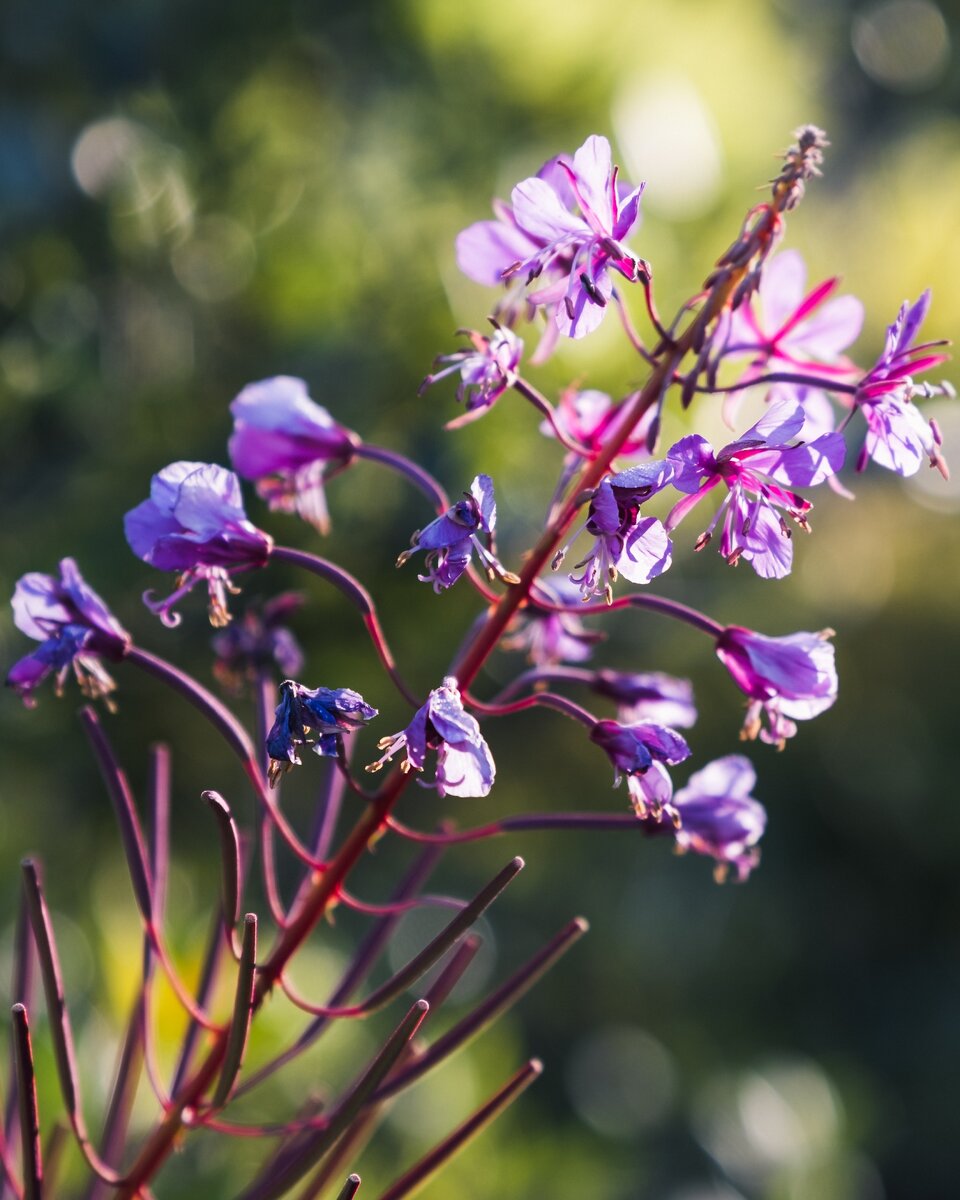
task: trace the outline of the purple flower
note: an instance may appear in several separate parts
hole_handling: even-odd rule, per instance
[[[757,780],[752,765],[743,756],[731,755],[714,761],[691,776],[686,786],[676,793],[672,802],[681,823],[675,833],[676,844],[682,850],[689,850],[715,858],[715,878],[722,883],[731,865],[735,869],[738,882],[743,882],[759,861],[758,843],[766,826],[766,809],[749,794]]]
[[[229,406],[235,422],[228,450],[234,467],[242,477],[256,482],[258,494],[267,501],[272,510],[295,512],[325,535],[329,530],[329,518],[323,482],[352,462],[358,436],[337,423],[326,410],[311,399],[305,381],[296,377],[279,376],[247,385]]]
[[[834,647],[829,639],[834,633],[828,629],[819,633],[799,632],[781,637],[768,637],[739,626],[729,626],[717,639],[716,653],[729,671],[735,683],[751,699],[741,736],[746,739],[757,738],[782,748],[786,739],[796,734],[795,721],[809,719],[830,708],[836,699],[838,687]],[[761,718],[765,714],[769,728],[763,728]]]
[[[931,352],[940,342],[912,345],[929,308],[931,293],[927,289],[912,306],[907,301],[902,305],[896,319],[887,329],[884,349],[874,366],[862,379],[857,389],[856,402],[866,419],[868,430],[863,452],[857,466],[861,471],[870,457],[880,465],[903,476],[914,475],[925,459],[947,476],[946,463],[940,451],[940,438],[936,428],[926,421],[911,399],[918,393],[931,395],[943,389],[915,385],[912,378],[913,373],[930,369],[946,361],[947,354]]]
[[[596,452],[602,449],[612,429],[616,428],[623,406],[622,402],[615,405],[608,394],[592,389],[581,391],[569,387],[561,395],[556,411],[556,421],[561,430],[587,449]],[[656,405],[649,408],[620,449],[620,456],[632,457],[646,452],[646,439],[650,424],[656,413]],[[545,421],[540,425],[540,432],[549,437],[556,436],[549,422]]]
[[[728,491],[706,531],[699,536],[696,548],[701,550],[709,541],[720,518],[724,517],[719,550],[732,565],[744,557],[762,578],[781,578],[790,572],[792,561],[791,532],[778,508],[784,510],[804,531],[809,529],[805,516],[813,506],[791,489],[819,485],[841,468],[846,448],[841,433],[826,433],[808,444],[787,445],[801,432],[805,413],[799,404],[787,400],[771,405],[762,418],[740,438],[716,453],[704,437],[694,434],[683,438],[668,451],[667,461],[674,467],[673,486],[688,495],[676,504],[667,518],[666,528],[672,531],[707,493],[722,482]]]
[[[475,718],[464,711],[456,679],[447,676],[440,687],[431,691],[426,703],[418,710],[405,730],[379,742],[379,748],[384,752],[381,758],[366,767],[367,771],[378,771],[400,751],[405,749],[405,756],[400,765],[403,771],[423,771],[427,751],[437,751],[436,780],[423,786],[435,786],[441,797],[448,794],[460,797],[482,797],[488,794],[494,782],[496,768],[493,759]]]
[[[122,659],[131,644],[131,637],[111,613],[103,601],[84,581],[72,557],[60,561],[60,579],[37,572],[26,573],[17,583],[12,600],[14,622],[21,632],[41,643],[37,649],[14,664],[5,682],[21,696],[28,707],[35,706],[34,690],[49,674],[54,674],[58,696],[71,667],[84,695],[93,698],[110,695],[116,685],[99,660],[104,657],[116,661]]]
[[[590,740],[601,747],[607,754],[614,767],[614,786],[619,785],[622,775],[632,776],[644,774],[655,762],[671,765],[679,763],[689,757],[690,750],[684,738],[673,730],[655,723],[642,723],[627,725],[611,720],[600,720],[590,729]]]
[[[673,467],[668,462],[659,461],[639,465],[622,472],[601,483],[590,502],[585,528],[596,540],[589,554],[576,565],[569,579],[578,584],[584,601],[597,594],[612,602],[612,586],[620,574],[636,584],[645,584],[668,569],[672,560],[672,545],[662,523],[657,518],[640,518],[641,503],[666,485],[672,477]],[[557,568],[566,551],[565,547],[553,562]]]
[[[564,663],[576,663],[586,661],[592,656],[593,646],[604,638],[604,633],[588,630],[575,612],[555,611],[539,606],[533,598],[519,614],[509,636],[501,640],[501,647],[508,650],[525,650],[529,661],[537,666],[546,667]],[[538,589],[546,600],[554,604],[565,604],[579,598],[579,591],[566,579],[562,577],[553,582],[538,580]]]
[[[628,724],[649,721],[673,727],[690,728],[696,723],[697,715],[691,682],[658,672],[636,673],[624,673],[602,668],[596,672],[593,685],[594,690],[614,700],[619,705],[618,718]]]
[[[526,297],[533,305],[545,307],[560,332],[577,339],[598,327],[613,288],[609,273],[611,268],[631,282],[639,277],[640,261],[622,244],[637,224],[643,184],[623,195],[612,163],[609,143],[604,137],[591,136],[571,159],[561,157],[512,189],[512,208],[501,207],[499,222],[483,222],[462,232],[457,243],[458,260],[466,275],[490,283],[498,267],[500,279],[523,278],[527,285],[543,276],[544,284]]]
[[[806,267],[799,252],[791,250],[776,255],[765,265],[759,289],[750,302],[740,305],[732,314],[725,354],[750,353],[752,360],[743,383],[768,370],[805,369],[813,365],[828,389],[831,381],[846,378],[856,368],[842,353],[859,335],[863,321],[863,304],[854,296],[834,296],[839,280],[835,278],[825,281],[805,295]],[[777,395],[796,401],[824,394],[810,388],[802,392],[793,385],[780,384]],[[724,408],[725,418],[731,423],[742,392],[731,392]]]
[[[181,617],[172,608],[201,578],[208,583],[210,623],[220,628],[230,621],[225,594],[235,590],[229,581],[232,573],[265,565],[273,546],[272,538],[248,521],[243,506],[238,476],[217,465],[177,461],[153,476],[150,497],[125,515],[125,535],[135,555],[157,568],[179,572],[175,591],[164,600],[153,600],[151,591],[144,594],[144,601],[169,628],[178,625]]]
[[[235,694],[241,693],[245,683],[255,681],[263,672],[270,673],[275,666],[283,677],[297,676],[303,667],[303,655],[294,635],[284,622],[302,606],[304,599],[301,594],[292,592],[279,595],[262,606],[255,603],[249,605],[241,618],[213,637],[212,644],[216,658],[213,667],[214,675],[223,686]]]
[[[474,331],[463,331],[474,349],[440,356],[435,360],[434,367],[444,366],[426,377],[420,386],[419,393],[447,375],[459,370],[461,378],[456,394],[457,401],[466,404],[466,413],[446,424],[448,429],[457,428],[483,415],[516,379],[516,372],[523,350],[523,342],[508,329],[493,321],[494,332],[488,337]]]
[[[367,704],[359,693],[348,688],[310,688],[289,679],[283,682],[280,689],[280,700],[275,711],[275,721],[267,737],[266,748],[271,761],[268,773],[271,785],[275,785],[281,774],[300,764],[297,747],[308,744],[317,755],[341,758],[343,754],[343,733],[355,730],[377,715],[378,710]]]
[[[426,551],[425,565],[428,573],[417,576],[420,581],[431,583],[436,593],[452,586],[468,567],[475,549],[487,572],[509,583],[519,582],[517,576],[505,569],[491,550],[480,541],[480,534],[485,533],[492,541],[496,523],[496,506],[492,481],[489,476],[482,474],[475,477],[467,494],[444,514],[413,535],[410,549],[401,553],[397,560],[397,566],[402,566],[416,551]]]

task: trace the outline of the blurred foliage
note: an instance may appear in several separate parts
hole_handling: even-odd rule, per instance
[[[868,361],[901,300],[933,285],[932,336],[947,335],[960,319],[960,241],[951,232],[960,180],[960,76],[955,15],[927,0],[840,1],[642,4],[419,0],[131,3],[10,0],[0,9],[0,377],[3,586],[72,553],[136,638],[210,680],[208,638],[197,598],[176,636],[152,621],[138,595],[158,580],[126,550],[119,517],[144,496],[150,474],[175,458],[225,461],[229,400],[245,382],[281,372],[305,377],[315,398],[366,438],[417,456],[455,493],[481,468],[496,478],[507,558],[535,537],[557,465],[532,416],[509,397],[469,432],[442,433],[455,408],[446,384],[418,400],[416,385],[458,325],[480,325],[492,297],[456,273],[452,237],[552,153],[574,150],[589,132],[612,132],[629,176],[648,179],[640,252],[654,264],[662,311],[684,301],[728,242],[796,125],[813,120],[832,134],[826,172],[790,222],[789,243],[804,250],[815,278],[839,272],[869,312],[858,356]],[[854,504],[823,495],[792,578],[775,586],[683,549],[663,589],[722,618],[776,633],[836,626],[842,698],[780,755],[751,747],[770,817],[762,867],[746,888],[716,888],[703,861],[677,861],[659,843],[532,834],[449,854],[438,885],[466,894],[515,851],[530,865],[489,918],[491,987],[578,909],[592,920],[592,935],[481,1044],[400,1104],[364,1161],[370,1194],[493,1090],[525,1053],[545,1058],[547,1077],[428,1190],[436,1200],[509,1196],[607,1200],[936,1200],[955,1194],[954,1083],[960,1052],[959,823],[952,818],[960,571],[957,487],[902,486],[871,473]],[[137,961],[137,926],[105,797],[72,710],[46,693],[35,713],[5,699],[0,912],[11,925],[19,855],[34,849],[45,863],[95,1128]],[[335,530],[322,552],[358,573],[376,595],[400,659],[417,689],[433,687],[478,606],[466,588],[437,598],[390,564],[427,513],[417,497],[366,463],[332,486]],[[208,786],[250,806],[240,775],[186,708],[121,669],[122,708],[108,726],[137,787],[143,784],[147,740],[170,740],[176,762],[174,944],[194,970],[216,887],[213,832],[195,797]],[[501,774],[488,805],[465,804],[465,823],[531,807],[620,806],[604,761],[574,738],[556,737],[556,716],[532,713],[489,729]],[[696,635],[634,616],[608,628],[602,662],[690,675],[704,716],[690,741],[702,759],[735,749],[739,699]],[[383,731],[404,723],[349,609],[309,581],[310,605],[296,624],[308,652],[307,683],[355,686],[381,707]],[[158,1196],[234,1196],[260,1148],[199,1136],[175,1159]],[[547,392],[576,379],[623,395],[641,374],[610,319],[592,340],[561,350],[536,378]],[[351,1027],[262,1092],[270,1117],[297,1110],[307,1089],[344,1079],[373,1043],[369,1029]],[[297,967],[312,994],[321,992],[363,922],[342,914]],[[285,1044],[297,1017],[278,999],[257,1022],[256,1060]],[[357,893],[381,898],[404,852],[385,846],[363,866]],[[318,764],[310,761],[286,791],[293,818],[306,827]],[[40,1107],[47,1128],[59,1104],[39,1012]],[[294,545],[315,546],[313,534],[250,503],[251,516]],[[404,798],[402,816],[427,828],[440,807],[419,792]],[[251,595],[305,584],[280,568],[248,584]],[[7,614],[0,618],[0,658],[8,664],[24,651]],[[179,1016],[169,995],[160,1006],[164,1053],[172,1054]],[[490,666],[504,680],[517,663],[500,654]],[[960,421],[945,407],[948,440]]]

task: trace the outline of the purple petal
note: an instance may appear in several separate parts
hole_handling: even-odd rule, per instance
[[[583,240],[590,236],[589,228],[582,219],[569,212],[562,204],[556,192],[548,183],[537,177],[531,177],[517,185],[512,191],[512,205],[516,221],[523,231],[548,243],[574,237]]]
[[[846,449],[844,437],[839,433],[826,433],[809,443],[781,451],[777,456],[778,461],[767,470],[771,477],[793,488],[817,486],[837,473],[843,466]],[[808,422],[809,418],[804,409],[804,421]]]
[[[487,532],[492,534],[495,530],[496,520],[496,504],[492,479],[487,474],[480,474],[475,477],[470,486],[470,493],[478,505],[480,513],[480,525]]]
[[[792,565],[792,538],[784,533],[777,515],[767,507],[761,507],[754,513],[747,532],[743,532],[742,527],[737,530],[735,537],[735,547],[741,551],[741,557],[751,565],[760,578],[782,578],[790,573]]]
[[[799,325],[785,340],[793,351],[801,350],[809,356],[827,361],[835,359],[857,339],[861,331],[864,317],[864,307],[859,299],[850,294],[831,300],[813,317]]]
[[[484,798],[490,791],[494,781],[496,771],[495,764],[486,742],[481,738],[478,743],[453,746],[445,743],[438,749],[437,782],[438,793],[442,796],[447,794],[464,798]]]
[[[583,202],[607,232],[612,232],[609,187],[612,169],[611,146],[605,137],[592,134],[574,154],[573,167],[576,177],[576,187]]]
[[[677,793],[677,803],[686,802],[700,796],[727,797],[737,799],[748,797],[756,782],[756,774],[749,759],[741,755],[729,755],[713,761],[690,777],[686,786]]]
[[[73,616],[62,600],[60,585],[53,577],[39,572],[31,572],[21,577],[16,585],[12,600],[13,617],[16,627],[26,635],[39,641],[47,639],[58,626],[69,624]]]
[[[787,250],[777,254],[765,265],[759,289],[759,298],[764,333],[771,336],[786,323],[802,300],[806,278],[806,268],[801,254],[795,250]]]
[[[457,236],[455,245],[457,262],[460,270],[469,278],[482,285],[495,286],[503,283],[503,273],[515,264],[531,258],[541,248],[541,242],[533,239],[513,223],[502,220],[497,221],[487,220],[471,225]]]
[[[742,444],[757,441],[766,442],[772,447],[782,446],[798,436],[803,426],[804,416],[802,406],[793,401],[785,399],[770,405],[757,423],[748,430],[735,442],[726,447],[721,453],[721,457],[731,457],[734,449]]]
[[[715,470],[716,463],[713,450],[709,442],[700,435],[694,434],[685,437],[673,445],[667,453],[666,459],[675,469],[670,481],[673,487],[682,492],[695,493],[700,489],[701,479]]]
[[[637,523],[628,533],[625,539],[623,551],[616,565],[620,574],[633,583],[646,584],[669,568],[672,561],[672,544],[662,523],[657,518],[645,518]]]

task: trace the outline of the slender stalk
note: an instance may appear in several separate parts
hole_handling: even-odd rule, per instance
[[[355,449],[355,457],[378,463],[403,476],[427,498],[440,516],[450,506],[450,502],[445,491],[438,481],[418,464],[395,451],[371,445],[367,443],[360,443]]]
[[[380,624],[376,609],[369,592],[349,573],[332,563],[318,556],[289,547],[275,546],[271,555],[272,559],[292,564],[308,571],[330,583],[358,609],[382,665],[402,696],[416,709],[421,702],[407,685],[400,674]]]
[[[245,918],[233,1015],[228,1033],[221,1074],[211,1103],[214,1108],[220,1108],[226,1103],[241,1067],[249,1033],[252,1014],[254,980],[256,965],[257,931],[257,916],[249,912]]]
[[[293,853],[311,868],[321,867],[302,843],[280,810],[273,797],[258,764],[257,756],[246,730],[224,704],[194,679],[164,660],[136,646],[131,646],[127,652],[125,660],[144,670],[177,692],[197,708],[222,736],[239,760],[260,801]]]
[[[23,1193],[24,1200],[43,1200],[43,1174],[35,1074],[27,1011],[24,1005],[18,1003],[12,1006],[13,1034],[13,1045],[17,1071],[17,1091],[19,1104],[22,1154]]]
[[[447,1162],[462,1150],[508,1107],[543,1072],[540,1060],[531,1059],[475,1113],[382,1193],[380,1200],[401,1200],[420,1191]]]

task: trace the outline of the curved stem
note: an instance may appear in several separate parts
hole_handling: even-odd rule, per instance
[[[411,828],[393,817],[388,818],[386,824],[389,829],[405,839],[419,844],[443,846],[459,845],[518,831],[573,829],[585,831],[630,830],[644,831],[643,823],[632,813],[610,813],[566,812],[562,813],[533,813],[504,818],[472,829],[442,833],[429,833]]]
[[[420,702],[400,675],[380,624],[373,601],[369,593],[352,575],[329,561],[304,551],[282,546],[275,546],[271,556],[275,560],[289,563],[311,572],[334,586],[358,609],[382,664],[402,696],[415,708],[419,707]]]
[[[655,360],[653,356],[646,347],[631,318],[624,301],[618,290],[614,288],[612,298],[617,308],[624,331],[632,347],[647,363],[652,365]]]
[[[686,623],[713,637],[719,637],[725,627],[699,611],[678,601],[647,593],[637,593],[614,599],[611,603],[601,602],[589,602],[574,606],[558,603],[549,599],[541,589],[536,596],[537,607],[548,611],[583,615],[607,613],[621,609],[634,607],[652,610]]]
[[[746,379],[737,383],[729,385],[697,386],[694,390],[698,393],[708,393],[713,394],[734,392],[757,386],[775,383],[784,383],[821,388],[830,391],[853,395],[857,392],[857,384],[847,384],[816,376],[786,372],[775,372],[769,374]]]
[[[238,758],[260,801],[292,852],[311,868],[320,869],[324,866],[311,855],[278,807],[258,764],[255,750],[245,729],[225,705],[194,679],[164,660],[136,646],[130,646],[124,660],[141,668],[177,692],[197,708],[219,732]]]
[[[520,376],[516,376],[511,384],[512,388],[526,399],[545,417],[558,441],[567,449],[575,454],[580,458],[591,458],[591,450],[570,437],[561,427],[557,420],[555,409],[546,398],[531,384]]]
[[[509,703],[483,702],[478,700],[469,693],[463,694],[470,706],[489,716],[505,716],[537,706],[546,707],[556,710],[590,728],[597,724],[597,718],[579,705],[565,697],[549,692],[539,692]]]
[[[361,442],[355,449],[355,456],[377,463],[403,476],[428,499],[440,515],[450,507],[450,502],[444,489],[436,479],[416,463],[395,451]]]

